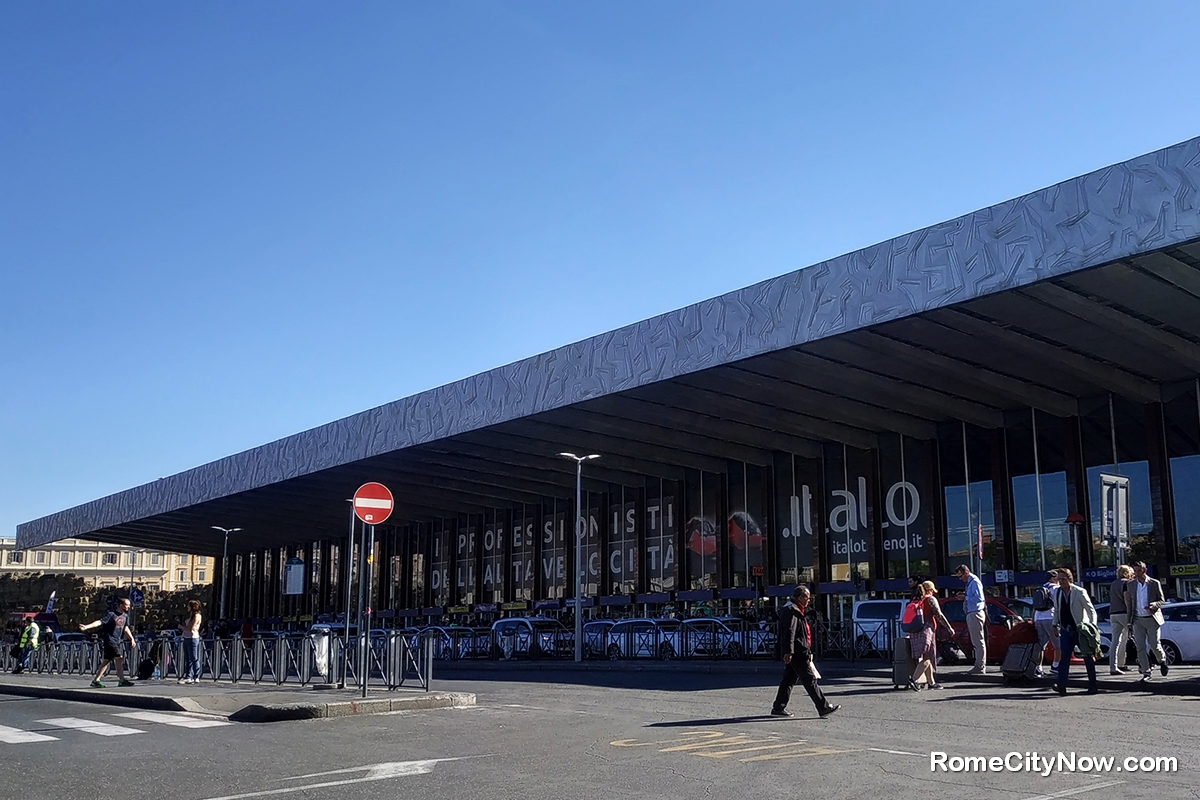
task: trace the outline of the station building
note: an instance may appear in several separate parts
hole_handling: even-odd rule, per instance
[[[582,548],[583,602],[591,614],[651,613],[702,602],[730,610],[776,603],[798,582],[812,583],[835,619],[856,598],[905,590],[910,574],[936,578],[949,588],[955,566],[968,563],[998,594],[1028,594],[1051,567],[1070,566],[1103,601],[1117,555],[1112,526],[1126,530],[1124,561],[1144,560],[1180,599],[1200,594],[1200,137],[676,311],[456,382],[17,527],[19,548],[75,537],[216,556],[216,590],[232,617],[308,619],[343,611],[351,494],[364,481],[381,481],[396,495],[396,511],[376,532],[373,608],[397,619],[439,620],[561,608],[574,593],[575,547]],[[1101,519],[1110,481],[1125,485],[1125,523]],[[583,507],[575,508],[575,463],[557,455],[562,451],[601,455],[583,466]],[[303,594],[282,595],[284,564],[303,563]]]

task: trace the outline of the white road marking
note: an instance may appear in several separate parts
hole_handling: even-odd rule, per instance
[[[233,723],[222,720],[193,717],[181,714],[147,711],[135,712],[118,713],[113,716],[192,729],[232,725]]]
[[[0,743],[13,744],[29,743],[47,741],[56,741],[57,737],[50,736],[0,725]]]
[[[242,800],[246,798],[259,797],[356,784],[430,773],[438,763],[475,758],[488,757],[492,754],[485,755],[400,762],[390,762],[308,774],[281,779],[286,781],[328,776],[365,772],[362,777],[340,780],[330,781],[210,798],[205,800]]]
[[[1055,800],[1058,798],[1062,798],[1090,792],[1124,783],[1124,781],[1112,781],[1085,787],[1061,791],[1056,793],[1027,798],[1025,800]]]
[[[84,732],[102,736],[119,736],[144,733],[146,731],[79,718],[66,717],[39,720],[39,722],[59,728],[80,730]]]
[[[920,756],[924,754],[913,753],[909,752],[878,748],[865,748],[869,751],[879,752],[883,753],[899,755]]]
[[[357,498],[354,502],[355,506],[359,508],[390,509],[393,507],[393,501],[381,498],[367,498]]]

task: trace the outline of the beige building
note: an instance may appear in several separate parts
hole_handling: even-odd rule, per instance
[[[91,586],[110,588],[128,587],[130,583],[151,591],[185,589],[212,582],[215,558],[173,553],[74,539],[63,540],[29,550],[15,550],[15,540],[0,538],[0,575],[22,573],[75,574]]]

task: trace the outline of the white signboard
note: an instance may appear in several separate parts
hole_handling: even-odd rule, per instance
[[[1121,550],[1128,548],[1129,527],[1129,477],[1102,473],[1100,477],[1101,511],[1101,537],[1104,545]]]
[[[304,592],[304,577],[305,563],[301,559],[293,557],[288,559],[284,568],[283,595],[302,595]]]

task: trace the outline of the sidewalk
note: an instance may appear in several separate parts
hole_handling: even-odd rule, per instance
[[[362,699],[360,690],[265,684],[218,682],[207,680],[197,684],[179,684],[173,680],[138,681],[133,687],[118,688],[114,677],[104,689],[91,688],[87,677],[27,673],[17,676],[0,672],[0,694],[45,698],[146,709],[216,714],[240,722],[268,722],[475,705],[476,697],[472,693],[426,691],[404,688],[393,691],[372,688],[366,700]]]
[[[651,659],[610,661],[530,660],[515,659],[494,661],[481,659],[438,662],[435,672],[443,678],[472,674],[481,675],[520,672],[553,673],[660,673],[780,676],[783,663],[768,659],[734,660],[692,660],[660,661]],[[1099,689],[1106,691],[1127,691],[1174,696],[1200,696],[1200,665],[1173,666],[1168,677],[1160,677],[1156,670],[1152,681],[1142,684],[1135,673],[1122,676],[1109,676],[1107,664],[1097,668]],[[891,663],[880,659],[864,659],[853,662],[833,659],[817,661],[825,681],[856,680],[874,680],[890,682],[892,677]],[[946,665],[938,669],[939,681],[1001,686],[1005,683],[998,666],[990,666],[986,675],[967,675],[970,665]],[[1082,665],[1072,665],[1069,687],[1073,690],[1086,688],[1086,675]],[[1054,678],[1048,676],[1024,687],[1051,686]]]

